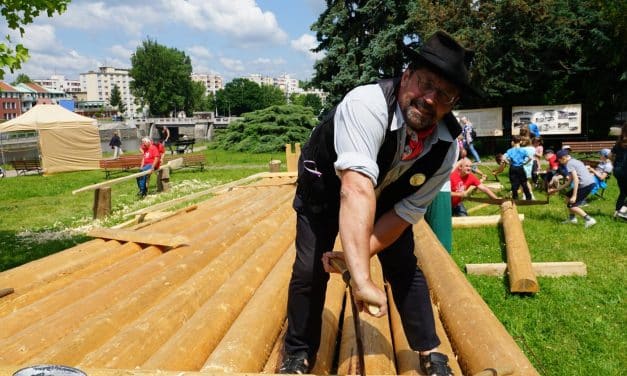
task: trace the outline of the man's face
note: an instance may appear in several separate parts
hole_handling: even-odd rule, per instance
[[[459,90],[456,86],[427,69],[422,68],[413,71],[406,69],[402,76],[401,83],[398,95],[398,103],[403,113],[406,124],[414,130],[418,131],[427,129],[433,126],[440,120],[450,111],[457,101],[459,96]]]
[[[471,173],[472,169],[472,162],[469,160],[462,160],[459,164],[459,169],[461,178],[462,177],[464,177],[470,173]]]

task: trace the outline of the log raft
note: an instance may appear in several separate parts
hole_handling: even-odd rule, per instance
[[[126,228],[115,240],[95,239],[25,265],[0,273],[0,286],[14,289],[13,293],[0,299],[0,374],[11,374],[28,365],[52,363],[77,367],[92,375],[198,375],[250,374],[277,372],[285,327],[286,292],[294,254],[293,173],[262,174],[243,182],[258,181],[256,189],[232,189],[234,185],[211,191],[218,196],[194,205],[195,210],[178,210],[176,214]],[[436,312],[443,320],[438,332],[444,343],[442,347],[452,360],[459,359],[459,366],[451,362],[457,375],[471,375],[489,369],[515,369],[518,375],[537,374],[511,337],[494,317],[429,230],[419,223],[416,229],[422,266],[432,290]],[[368,373],[373,374],[416,374],[417,355],[406,347],[399,352],[402,328],[390,310],[390,319],[375,319],[361,312]],[[343,372],[342,359],[349,359],[335,346],[351,342],[348,333],[353,321],[348,317],[345,285],[338,275],[330,278],[323,316],[321,345],[312,373],[325,375]],[[170,234],[185,237],[185,243],[165,249],[154,234]],[[374,260],[372,268],[380,286],[385,286],[378,265]],[[142,233],[151,236],[152,242],[142,238]],[[468,311],[475,312],[469,321]],[[490,331],[489,337],[480,330]]]

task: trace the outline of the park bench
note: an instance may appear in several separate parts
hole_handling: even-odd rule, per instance
[[[193,153],[193,147],[195,143],[195,138],[188,138],[186,139],[179,139],[168,144],[170,150],[173,155],[176,151],[176,153],[181,154],[188,152]]]
[[[100,160],[100,166],[105,172],[105,178],[107,179],[114,174],[122,172],[126,172],[137,169],[138,170],[141,164],[142,158],[142,154],[137,154],[135,155],[123,155],[116,159],[108,159]]]
[[[42,174],[43,171],[41,165],[40,160],[34,159],[36,160],[15,160],[10,162],[12,166],[16,171],[17,175],[24,175],[30,171],[35,171],[39,174]]]
[[[606,141],[562,141],[562,147],[568,145],[570,148],[572,153],[591,154],[595,154],[599,152],[603,148],[611,149],[617,141],[614,140],[610,140]]]
[[[166,165],[169,161],[174,160],[181,158],[183,159],[182,168],[199,168],[201,172],[204,170],[204,166],[206,162],[206,157],[204,153],[199,153],[195,154],[186,154],[182,156],[170,155],[166,155],[164,162]]]

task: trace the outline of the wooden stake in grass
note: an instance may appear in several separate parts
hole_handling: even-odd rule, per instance
[[[501,206],[503,226],[506,244],[507,262],[509,275],[510,291],[517,293],[535,293],[539,291],[537,279],[531,265],[531,259],[522,224],[518,217],[518,213],[515,205],[511,201],[506,201]]]

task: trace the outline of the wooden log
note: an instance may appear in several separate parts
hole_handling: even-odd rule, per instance
[[[503,185],[499,182],[484,182],[483,184],[490,189],[497,192],[503,189]]]
[[[533,262],[532,265],[534,272],[537,276],[546,277],[579,276],[587,276],[587,268],[585,263],[581,262]],[[465,266],[467,274],[474,275],[503,276],[507,270],[507,263],[487,263],[485,264],[466,264]]]
[[[416,242],[415,252],[419,260],[419,264],[427,279],[435,301],[439,308],[443,324],[447,331],[449,338],[459,357],[460,366],[465,374],[474,374],[490,368],[499,369],[514,368],[520,376],[539,375],[511,336],[495,316],[481,297],[470,284],[455,262],[442,246],[429,227],[423,220],[414,226]]]
[[[452,220],[453,228],[473,228],[489,226],[497,226],[502,223],[502,216],[499,214],[495,215],[479,216],[453,217]],[[524,221],[524,214],[519,214],[518,217],[520,221]]]
[[[328,283],[325,301],[325,307],[322,315],[323,319],[322,323],[321,338],[320,346],[316,357],[316,361],[311,371],[312,374],[321,375],[327,375],[331,374],[336,348],[336,342],[339,332],[339,326],[345,294],[346,285],[340,274],[332,273]]]
[[[286,319],[284,323],[283,323],[281,331],[275,342],[267,361],[266,362],[263,369],[260,373],[265,374],[274,374],[278,373],[283,357],[284,357],[283,344],[288,325]]]
[[[295,143],[294,148],[294,152],[292,152],[292,144],[285,144],[286,152],[286,156],[287,172],[296,172],[298,167],[298,161],[301,152],[300,143]]]
[[[98,251],[106,241],[100,239],[94,239],[46,257],[38,259],[0,273],[0,286],[11,286],[19,293],[35,286],[47,283],[57,278],[61,275],[69,274],[83,267],[95,258],[99,258],[102,255]]]
[[[365,372],[368,374],[381,375],[396,375],[396,370],[394,360],[394,353],[392,344],[391,331],[387,318],[376,318],[366,313],[360,313],[362,340],[364,347]],[[343,328],[339,359],[338,374],[344,374],[348,375],[357,374],[358,370],[358,363],[355,333],[351,308],[347,300],[344,318]],[[371,277],[374,283],[381,288],[384,288],[383,275],[380,262],[376,257],[371,260]],[[348,295],[346,299],[350,299]]]
[[[501,210],[503,221],[503,229],[504,233],[507,258],[508,271],[510,286],[510,291],[516,293],[535,293],[539,291],[537,279],[531,265],[531,257],[521,222],[518,218],[518,213],[515,205],[510,202],[504,202],[501,206]]]
[[[114,179],[108,180],[100,183],[94,184],[77,189],[72,191],[72,194],[75,194],[90,190],[93,190],[104,187],[109,187],[112,185],[128,180],[135,179],[142,176],[149,175],[154,171],[152,170],[144,171],[125,176]]]
[[[138,244],[129,244],[121,247],[117,241],[111,241],[106,243],[105,250],[108,250],[106,257],[102,257],[94,260],[87,266],[72,273],[66,274],[48,282],[40,285],[16,295],[10,300],[3,300],[0,305],[0,316],[13,312],[30,305],[42,299],[55,295],[59,292],[67,293],[70,285],[83,278],[89,278],[94,286],[96,276],[112,265],[122,260],[126,263],[131,263],[129,256],[133,255],[142,249]],[[51,310],[54,303],[50,303],[50,305],[45,305],[46,310]],[[122,265],[122,269],[126,269],[126,265]],[[82,290],[84,295],[87,291]]]
[[[91,237],[92,237],[125,242],[132,242],[149,245],[162,246],[173,248],[190,244],[190,240],[186,236],[142,231],[137,231],[121,229],[93,228],[86,234]]]
[[[10,361],[15,364],[24,362],[51,345],[57,343],[60,339],[79,326],[82,322],[103,311],[128,295],[128,291],[132,291],[144,285],[160,273],[163,269],[172,265],[182,256],[182,252],[169,252],[138,267],[133,266],[130,271],[107,288],[102,288],[89,295],[77,299],[63,308],[52,313],[45,311],[48,316],[26,327],[11,337],[0,340],[0,364],[6,364]],[[149,247],[141,252],[161,252],[157,247]]]
[[[294,241],[293,228],[296,222],[293,216],[276,228],[275,234],[271,237],[247,260],[245,264],[234,273],[194,314],[181,328],[141,366],[145,368],[175,370],[199,370],[233,323],[252,296],[284,253],[294,253],[294,247],[287,247]],[[212,317],[208,322],[207,317]]]
[[[90,376],[156,376],[154,375],[163,376],[254,376],[249,374],[212,372],[193,372],[167,371],[157,370],[135,369],[117,369],[95,368],[80,368],[81,371]],[[0,365],[0,375],[11,375],[20,370],[31,366],[30,365],[10,366],[4,365]],[[261,375],[253,375],[257,376]]]
[[[196,256],[185,261],[189,265],[198,263],[202,268],[178,288],[144,312],[134,322],[133,326],[123,328],[95,351],[88,354],[79,364],[86,367],[99,365],[115,368],[129,368],[141,366],[154,353],[185,323],[250,256],[258,246],[264,242],[276,229],[276,223],[280,223],[294,213],[286,200],[281,199],[272,206],[262,201],[255,203],[243,210],[247,215],[245,219],[237,218],[237,225],[228,222],[223,226],[214,226],[213,231],[207,232],[205,240],[200,243],[205,247],[194,252]],[[182,247],[166,253],[177,253],[188,247]],[[279,212],[269,215],[276,208],[280,208]],[[264,206],[269,210],[260,210]],[[254,226],[256,231],[250,231]]]
[[[227,372],[243,372],[258,373],[263,367],[272,349],[272,344],[279,334],[286,315],[288,287],[295,253],[286,252],[254,295],[228,331],[220,343],[209,357],[202,368],[202,371]]]
[[[477,205],[468,209],[467,208],[467,213],[469,214],[489,206],[491,205],[487,203],[483,203],[478,205]]]
[[[101,187],[94,190],[93,219],[99,219],[104,218],[111,213],[111,187]]]
[[[157,176],[157,191],[160,192],[168,192],[170,189],[170,170],[169,166],[163,166],[163,167],[159,169]]]
[[[120,354],[110,356],[121,361],[138,356],[135,365],[139,365],[155,351],[157,347],[191,315],[201,300],[205,299],[215,288],[209,281],[219,284],[221,279],[239,264],[235,260],[227,259],[215,265],[219,272],[206,266],[243,235],[244,228],[238,227],[227,221],[223,226],[217,226],[200,241],[208,247],[201,251],[187,252],[187,256],[162,273],[159,278],[153,279],[101,314],[93,317],[70,336],[64,338],[34,359],[45,361],[52,361],[62,364],[72,364],[92,362],[95,367],[107,361],[108,345],[126,341]],[[249,229],[256,219],[263,217],[265,213],[261,212],[256,217],[249,213],[250,223],[243,223]],[[190,247],[182,247],[167,253],[180,253]],[[126,325],[134,320],[139,328],[127,328]],[[258,211],[258,207],[251,205],[250,211]],[[84,357],[88,352],[94,352],[88,357]],[[242,252],[241,257],[246,257],[246,253]],[[231,228],[230,234],[225,228]],[[188,279],[193,273],[194,277]]]
[[[419,354],[410,348],[402,324],[399,312],[396,307],[391,289],[388,289],[387,294],[390,308],[389,312],[390,316],[390,323],[392,330],[398,375],[425,375],[420,368]],[[438,351],[447,355],[449,359],[449,363],[454,375],[462,375],[461,369],[451,346],[444,328],[440,319],[439,312],[436,306],[432,305],[436,327],[436,332],[441,342]]]

